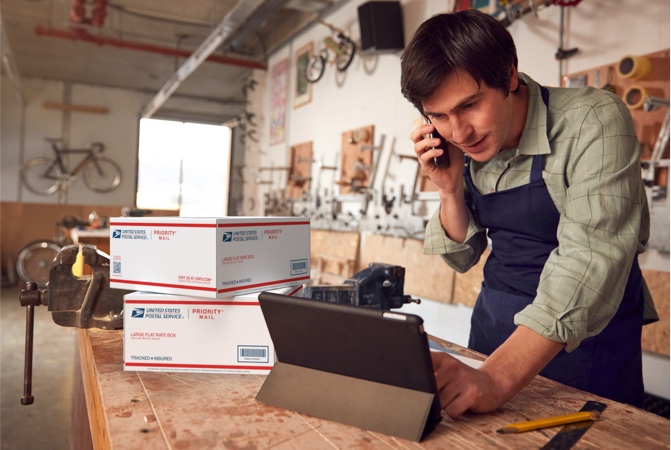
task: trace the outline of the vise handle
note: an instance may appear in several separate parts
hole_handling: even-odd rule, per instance
[[[47,288],[39,290],[36,282],[27,282],[25,289],[21,291],[19,299],[21,305],[26,307],[25,359],[24,364],[24,390],[21,404],[30,406],[34,401],[32,390],[34,315],[36,306],[47,305],[55,323],[62,326],[85,328],[118,329],[123,328],[123,296],[130,291],[110,288],[109,256],[90,245],[81,245],[83,261],[92,270],[92,275],[81,277],[73,276],[72,269],[80,249],[78,245],[70,245],[62,248],[51,264]]]
[[[25,355],[24,358],[24,387],[23,396],[21,399],[21,405],[31,405],[34,401],[32,394],[32,373],[33,351],[34,310],[35,306],[46,305],[47,296],[42,294],[44,292],[37,289],[37,283],[33,282],[26,282],[26,288],[20,293],[20,305],[26,307]]]

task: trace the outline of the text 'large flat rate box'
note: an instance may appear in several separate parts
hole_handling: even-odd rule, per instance
[[[124,295],[124,371],[188,372],[250,374],[267,375],[276,362],[274,347],[258,302],[258,294],[247,294],[219,300],[138,291]],[[301,285],[272,291],[288,295],[300,296],[303,289]]]

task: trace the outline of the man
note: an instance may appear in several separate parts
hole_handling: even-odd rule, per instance
[[[641,324],[657,319],[655,310],[642,278],[636,255],[643,251],[650,231],[647,204],[640,173],[639,144],[629,111],[620,99],[606,90],[545,88],[517,70],[516,47],[507,29],[490,16],[473,10],[435,16],[423,23],[402,55],[401,92],[429,120],[410,134],[421,167],[437,186],[441,205],[426,227],[425,254],[439,254],[453,268],[462,273],[477,263],[490,238],[492,251],[485,265],[483,286],[473,311],[469,347],[489,356],[480,369],[473,369],[442,352],[433,355],[441,405],[453,419],[468,410],[478,413],[492,411],[506,402],[540,373],[559,382],[622,402],[643,407]],[[433,163],[443,152],[432,132],[437,132],[448,142],[449,165]]]

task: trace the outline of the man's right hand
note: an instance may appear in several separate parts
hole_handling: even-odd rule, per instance
[[[450,166],[438,166],[434,164],[433,158],[440,156],[442,150],[434,148],[440,144],[440,139],[426,136],[435,130],[433,124],[425,124],[412,131],[411,136],[418,161],[427,176],[436,184],[441,203],[440,208],[440,218],[441,224],[447,236],[455,242],[463,243],[467,235],[469,220],[464,194],[464,183],[463,176],[464,158],[463,154],[458,148],[448,144]]]
[[[419,163],[426,174],[436,185],[440,191],[449,194],[463,191],[463,173],[464,157],[462,152],[457,148],[448,144],[448,149],[450,161],[450,166],[435,166],[434,159],[442,154],[443,150],[437,148],[440,144],[440,139],[430,137],[430,133],[435,131],[435,126],[429,123],[420,126],[411,133],[411,139],[414,144],[414,150],[418,158]]]

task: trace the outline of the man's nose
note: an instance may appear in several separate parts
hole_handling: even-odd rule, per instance
[[[467,143],[469,138],[472,133],[472,128],[468,122],[457,118],[453,118],[450,122],[452,134],[452,139],[454,143],[458,144],[462,144]]]

